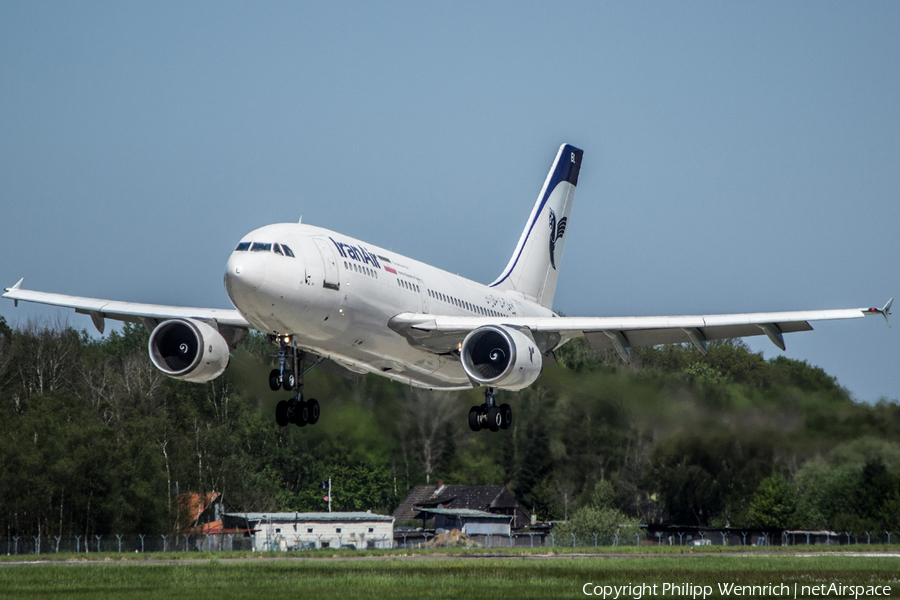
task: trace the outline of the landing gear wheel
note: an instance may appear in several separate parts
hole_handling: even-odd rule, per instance
[[[511,424],[512,420],[512,413],[511,408],[509,404],[502,404],[499,408],[500,413],[501,417],[501,423],[500,428],[504,430],[509,428]]]
[[[503,419],[499,408],[495,407],[492,407],[487,410],[486,419],[487,417],[487,425],[490,430],[494,432],[499,431],[502,425]]]
[[[290,421],[288,415],[288,402],[283,400],[277,403],[275,411],[275,416],[276,422],[279,427],[284,427],[288,425]]]
[[[293,420],[294,424],[300,427],[304,427],[308,424],[309,412],[308,403],[305,401],[300,401],[296,403],[294,411],[294,416]]]
[[[482,413],[479,407],[473,406],[470,410],[468,416],[468,420],[469,426],[472,431],[480,431],[482,427],[480,420]]]
[[[281,387],[281,375],[278,369],[274,369],[270,372],[269,379],[269,386],[272,391],[278,391]]]
[[[315,425],[319,419],[320,413],[320,409],[318,401],[315,399],[310,399],[308,402],[308,425]]]
[[[295,383],[295,378],[293,372],[286,370],[283,375],[281,379],[282,386],[285,391],[293,391]]]

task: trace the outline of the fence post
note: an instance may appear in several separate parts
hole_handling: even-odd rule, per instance
[[[808,532],[806,532],[806,545],[809,546],[810,544],[810,533]]]
[[[593,533],[595,543],[594,546],[597,547],[598,543],[598,533]]]
[[[56,541],[55,547],[55,551],[58,555],[59,551],[59,547],[61,538],[61,536],[54,536],[55,541]]]
[[[80,537],[82,536],[74,536],[76,540],[76,553],[80,553]]]
[[[746,532],[742,532],[742,545],[746,546],[746,537],[747,533]]]
[[[890,545],[890,539],[892,532],[888,531],[886,531],[887,537],[888,539],[887,544]]]
[[[614,535],[614,546],[617,547],[618,547],[618,545],[620,533],[618,530]]]
[[[555,547],[555,534],[551,532],[550,534],[551,540],[551,547]]]
[[[118,552],[120,553],[122,552],[121,545],[121,540],[123,536],[124,535],[116,534],[116,537],[118,541]]]
[[[145,551],[145,546],[144,542],[145,534],[139,534],[139,535],[141,542],[141,553],[143,554]]]
[[[636,544],[639,548],[640,544],[640,532],[637,532],[636,535]]]
[[[185,544],[184,551],[187,552],[189,551],[189,540],[190,534],[185,534],[184,537]]]
[[[534,535],[536,535],[532,532],[531,531],[528,535],[530,536],[530,544],[531,548],[534,548]]]
[[[100,553],[100,541],[102,537],[101,535],[96,535],[96,533],[94,537],[95,537],[97,541],[97,552]]]
[[[866,532],[867,538],[867,544],[870,545],[871,543],[870,532]]]
[[[407,549],[407,539],[408,533],[403,533],[402,535],[404,542],[404,549]]]
[[[233,551],[233,540],[234,534],[227,534],[227,535],[229,542],[229,551]]]
[[[163,540],[163,551],[165,554],[167,547],[167,535],[162,535],[161,533],[161,536]]]
[[[14,536],[14,538],[13,538],[15,543],[14,546],[14,555],[18,556],[18,544],[19,536]]]
[[[41,536],[39,535],[40,536],[33,537],[35,544],[35,554],[39,555],[40,553],[40,542]]]
[[[847,545],[850,545],[851,542],[850,541],[851,534],[849,532],[845,532],[845,534],[847,537]]]
[[[720,532],[721,536],[722,536],[723,546],[727,546],[727,532]]]

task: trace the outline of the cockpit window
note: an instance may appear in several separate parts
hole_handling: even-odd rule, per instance
[[[250,248],[251,244],[250,242],[243,242],[239,243],[235,250],[236,251],[246,251]]]
[[[283,253],[281,247],[277,243],[273,245],[273,249],[276,254],[283,255]]]
[[[270,243],[260,243],[256,242],[252,244],[251,251],[254,252],[270,252],[272,244]]]
[[[294,254],[288,246],[284,244],[280,244],[283,249],[285,254],[286,255],[292,258],[296,256]]]

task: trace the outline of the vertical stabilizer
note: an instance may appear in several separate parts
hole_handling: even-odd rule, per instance
[[[583,151],[564,143],[560,148],[509,263],[501,275],[491,286],[498,289],[515,291],[547,308],[551,308],[564,246],[566,232],[582,159]]]

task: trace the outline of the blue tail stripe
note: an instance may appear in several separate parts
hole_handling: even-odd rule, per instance
[[[518,249],[515,260],[507,271],[496,281],[488,287],[494,287],[506,280],[515,269],[522,252],[541,213],[544,206],[552,193],[561,182],[566,181],[576,187],[584,151],[566,143],[560,152],[552,176],[533,219],[528,227],[528,233]]]

